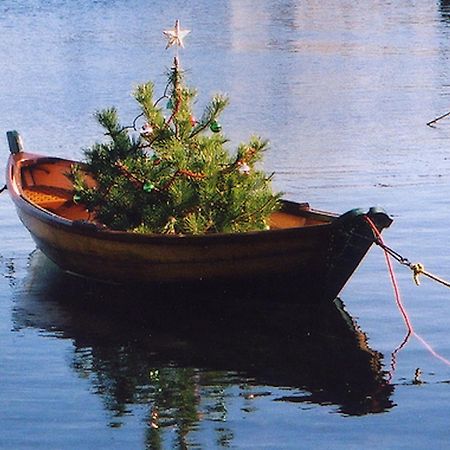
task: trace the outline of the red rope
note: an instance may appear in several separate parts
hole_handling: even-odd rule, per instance
[[[390,257],[388,253],[384,251],[386,263],[387,265],[391,281],[393,287],[397,306],[401,313],[407,328],[409,334],[414,334],[414,330],[406,310],[402,302],[399,287],[395,275]],[[372,220],[367,216],[365,218],[369,224],[373,231],[376,237],[382,245],[384,245],[384,241],[381,234]]]
[[[384,250],[385,257],[390,277],[393,287],[397,306],[401,313],[407,328],[407,334],[400,345],[392,354],[392,368],[395,369],[395,358],[397,353],[405,346],[411,335],[414,335],[432,355],[450,367],[450,361],[436,352],[427,341],[415,332],[405,307],[404,306],[401,297],[399,288],[391,261],[390,256],[386,250]],[[365,219],[373,231],[375,236],[382,245],[385,245],[381,234],[372,220],[367,215]]]

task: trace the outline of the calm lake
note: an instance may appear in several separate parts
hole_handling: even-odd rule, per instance
[[[249,298],[243,285],[242,293],[192,292],[179,286],[172,291],[131,290],[107,287],[62,274],[38,250],[17,217],[7,192],[0,194],[0,449],[156,449],[163,448],[448,449],[450,440],[450,290],[422,276],[420,286],[415,286],[410,269],[394,263],[402,299],[416,333],[436,351],[436,357],[414,334],[398,352],[407,330],[395,301],[382,250],[375,246],[332,306],[319,309],[283,304],[283,298]],[[385,243],[413,262],[422,262],[427,270],[450,281],[450,116],[429,127],[426,123],[450,110],[450,1],[226,0],[222,1],[64,0],[0,1],[0,133],[13,129],[21,131],[27,150],[80,159],[84,148],[103,138],[92,114],[100,108],[116,105],[125,124],[133,120],[137,110],[130,94],[135,84],[152,79],[162,92],[174,52],[166,49],[162,31],[172,28],[176,18],[191,31],[179,53],[189,83],[198,89],[199,115],[212,93],[227,92],[232,102],[220,120],[232,149],[255,133],[271,141],[264,163],[266,171],[275,172],[274,186],[292,200],[307,201],[316,208],[341,213],[357,207],[383,206],[395,221],[384,234]],[[0,167],[5,168],[8,152],[6,140],[0,141]]]

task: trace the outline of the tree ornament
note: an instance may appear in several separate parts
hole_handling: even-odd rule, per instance
[[[184,48],[184,44],[183,40],[190,32],[190,30],[181,30],[179,20],[176,20],[174,28],[171,30],[166,30],[162,32],[168,41],[166,48],[167,49],[170,47],[175,45]]]
[[[140,134],[145,137],[148,137],[152,135],[154,131],[153,127],[148,123],[145,123],[141,128]]]
[[[161,161],[159,157],[154,153],[150,156],[150,161],[156,165],[160,163]]]
[[[195,116],[191,115],[190,118],[190,122],[193,127],[197,124],[197,120],[196,120]]]
[[[80,202],[82,198],[81,195],[80,195],[76,193],[75,193],[72,198],[73,198],[73,202],[75,203],[79,203]]]
[[[151,182],[145,182],[143,185],[143,190],[148,193],[149,193],[155,190],[155,185]]]
[[[210,130],[215,133],[217,133],[221,131],[222,127],[220,123],[219,123],[215,120],[213,120],[210,124]]]
[[[166,108],[171,110],[172,108],[173,110],[173,102],[171,98],[170,98],[167,103],[166,106]]]
[[[244,163],[239,164],[239,168],[238,170],[241,175],[246,175],[246,176],[250,175],[251,169],[249,165],[244,162]]]

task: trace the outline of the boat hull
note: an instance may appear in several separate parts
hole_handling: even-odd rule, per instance
[[[39,156],[21,152],[10,156],[7,172],[8,189],[21,220],[30,233],[39,249],[64,270],[83,276],[114,283],[171,283],[214,282],[237,283],[241,285],[275,283],[280,286],[293,285],[306,297],[323,300],[334,300],[355,270],[374,241],[374,235],[366,220],[368,215],[380,231],[392,222],[383,211],[372,209],[366,213],[358,209],[339,217],[325,213],[317,213],[308,209],[301,212],[301,206],[291,202],[285,202],[285,207],[314,218],[313,225],[257,232],[230,234],[213,234],[197,236],[173,236],[131,233],[109,230],[83,220],[68,220],[36,205],[24,195],[21,167],[33,160],[39,161]]]

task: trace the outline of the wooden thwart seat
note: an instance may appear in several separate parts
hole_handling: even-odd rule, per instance
[[[66,189],[54,187],[46,186],[29,186],[23,189],[23,194],[26,199],[34,203],[43,208],[53,210],[62,206],[68,202],[72,202],[72,193]]]
[[[44,186],[29,186],[22,190],[24,197],[31,202],[41,207],[70,220],[87,220],[91,218],[85,206],[73,203],[71,191],[63,188]]]

